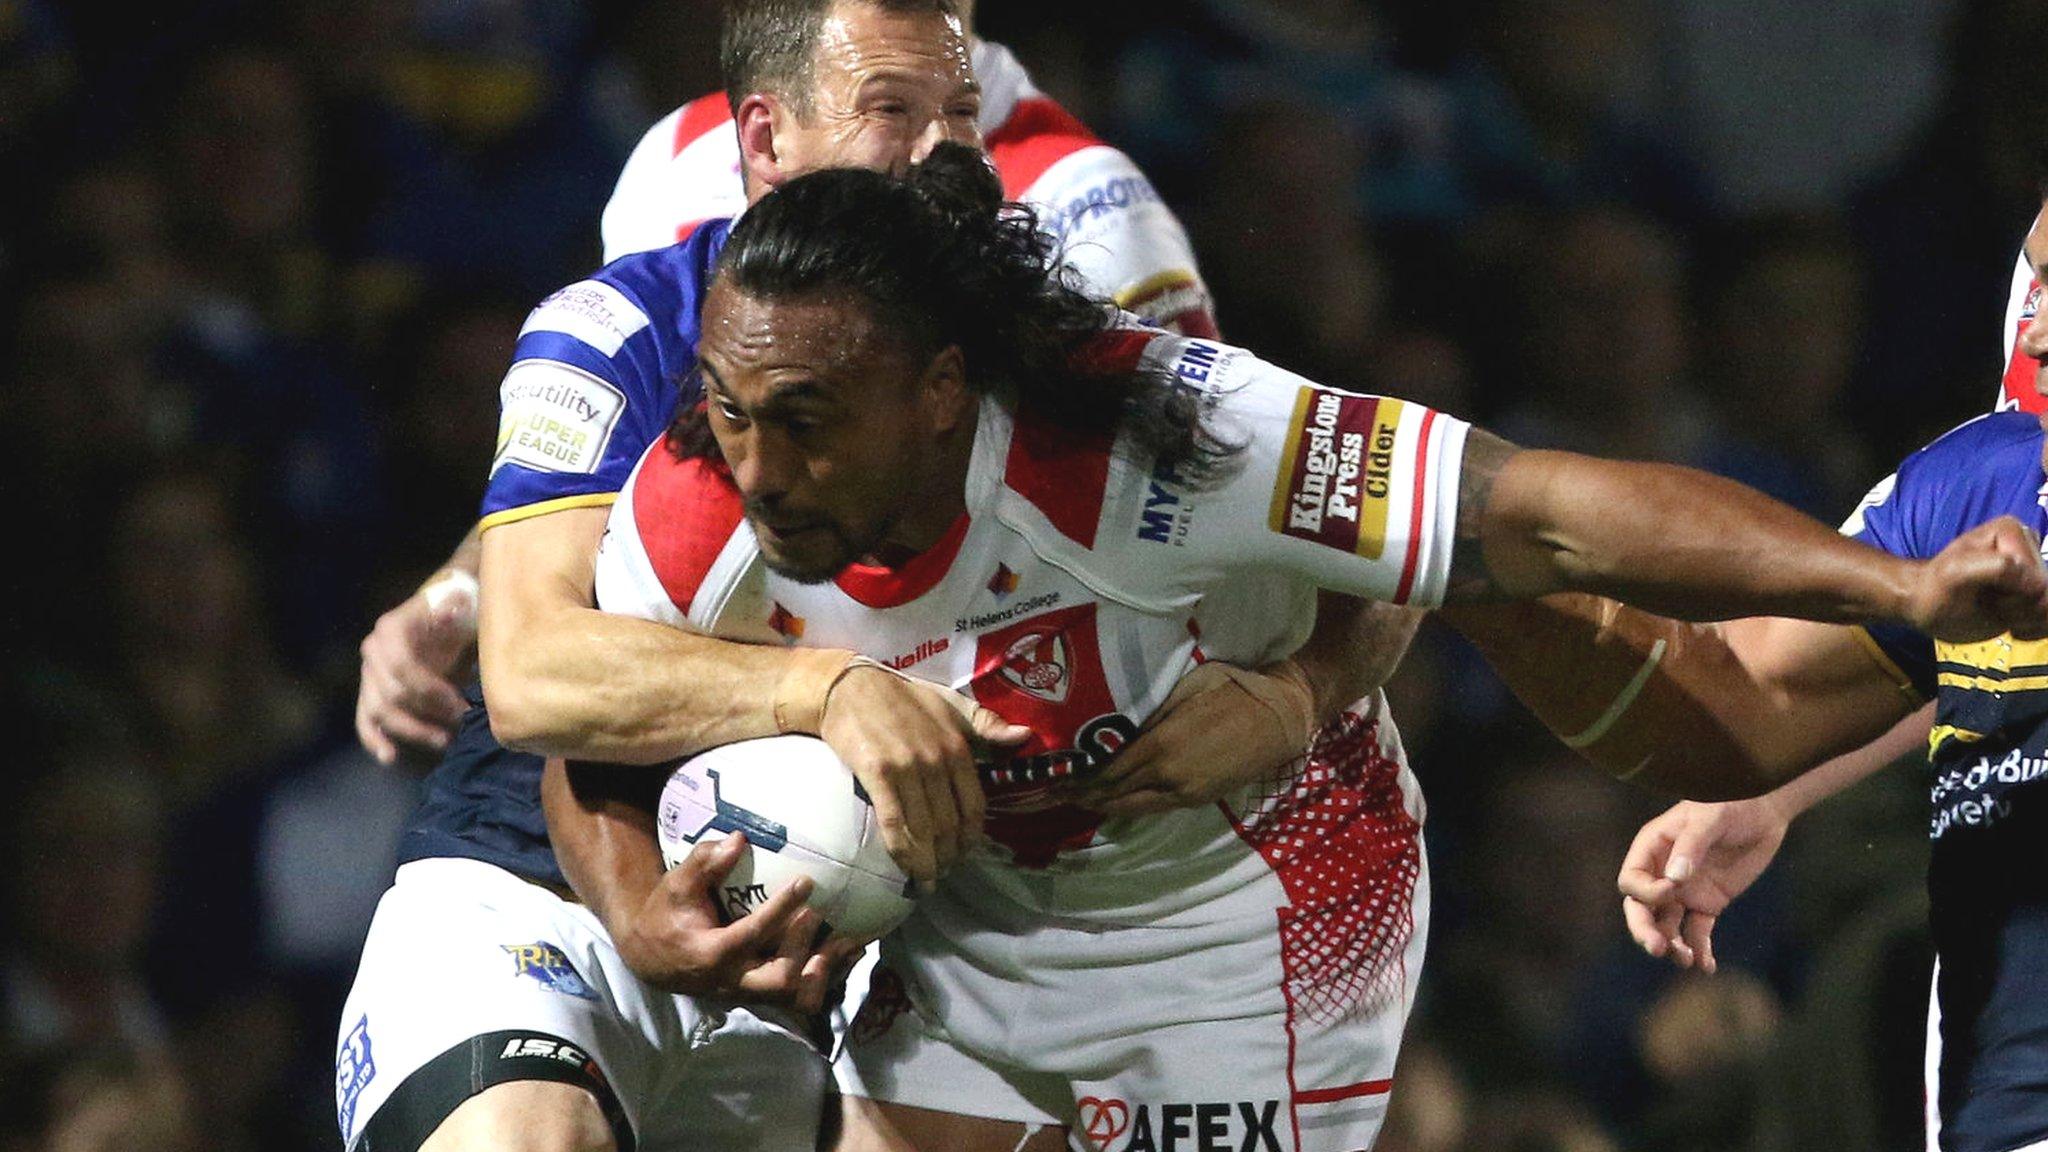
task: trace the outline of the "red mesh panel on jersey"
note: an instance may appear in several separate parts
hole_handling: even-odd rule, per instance
[[[1026,191],[1057,161],[1080,150],[1102,142],[1073,115],[1048,98],[1034,97],[1019,101],[1004,124],[986,138],[986,149],[1001,178],[1006,200],[1023,200]]]
[[[649,451],[633,484],[632,511],[634,524],[657,577],[673,603],[685,613],[711,567],[743,519],[741,498],[722,465],[698,458],[678,459],[659,440]]]
[[[1376,725],[1350,714],[1320,731],[1298,773],[1243,814],[1224,809],[1242,838],[1267,861],[1281,881],[1291,904],[1278,912],[1286,998],[1297,1016],[1323,1025],[1397,1004],[1403,994],[1405,949],[1414,935],[1413,899],[1422,864],[1419,822],[1407,813],[1399,783],[1400,765],[1379,750]]]

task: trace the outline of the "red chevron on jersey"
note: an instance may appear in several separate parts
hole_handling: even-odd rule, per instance
[[[1061,534],[1087,548],[1093,548],[1107,484],[1114,435],[1107,432],[1079,432],[1019,413],[1006,462],[1004,482],[1038,509]]]
[[[1006,463],[1005,482],[1039,509],[1062,534],[1085,547],[1093,547],[1107,481],[1113,434],[1107,432],[1081,433],[1034,418],[1026,411],[1017,420]],[[1076,357],[1084,372],[1121,375],[1135,370],[1157,333],[1133,329],[1114,329],[1092,340]]]
[[[742,499],[722,464],[698,458],[679,459],[659,444],[646,456],[632,488],[632,511],[635,523],[660,526],[660,531],[639,534],[654,572],[675,606],[687,612],[703,581],[743,520]]]
[[[1044,97],[1031,97],[1018,101],[1009,119],[986,139],[986,150],[1002,178],[1005,197],[1012,200],[1024,199],[1029,189],[1053,164],[1081,150],[1103,142],[1056,102]]]

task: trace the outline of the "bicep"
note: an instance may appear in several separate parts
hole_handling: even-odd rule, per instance
[[[1842,694],[1859,698],[1917,701],[1915,690],[1895,672],[1863,627],[1775,617],[1736,619],[1721,625],[1728,646],[1758,683],[1790,697],[1815,698]]]
[[[1795,772],[1875,739],[1921,705],[1923,697],[1900,677],[1861,627],[1781,618],[1747,618],[1720,625],[1727,648],[1762,694],[1762,704],[1777,722],[1777,758]]]
[[[608,505],[568,509],[495,526],[482,533],[480,579],[483,589],[479,619],[481,653],[487,664],[526,628],[557,610],[594,608],[595,556],[610,513]]]

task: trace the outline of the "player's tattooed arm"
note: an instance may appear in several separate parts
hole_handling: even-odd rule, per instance
[[[1495,486],[1509,460],[1521,450],[1506,440],[1475,427],[1468,432],[1460,471],[1455,535],[1445,598],[1447,602],[1497,601],[1510,596],[1490,566],[1485,545],[1486,528],[1492,520]]]
[[[1660,615],[1701,622],[1747,616],[1787,616],[1823,622],[1902,621],[1939,638],[1971,642],[2009,630],[2022,637],[2048,634],[2048,581],[2034,540],[2010,517],[1980,526],[1925,563],[1903,559],[1844,536],[1782,503],[1727,479],[1669,464],[1607,460],[1564,452],[1520,449],[1476,430],[1468,438],[1460,473],[1457,514],[1446,600],[1467,602],[1487,598],[1525,599],[1568,590],[1609,597]]]

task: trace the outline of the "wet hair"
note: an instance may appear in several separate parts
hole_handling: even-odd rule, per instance
[[[968,387],[1077,434],[1122,434],[1134,459],[1194,487],[1214,480],[1237,450],[1208,427],[1204,395],[1180,383],[1169,371],[1104,354],[1117,310],[1078,291],[1061,272],[1054,241],[1027,207],[1003,202],[999,181],[980,151],[948,142],[903,177],[856,169],[830,169],[791,180],[749,209],[734,227],[713,277],[754,299],[832,298],[861,300],[882,328],[922,363],[951,345],[961,351]],[[710,455],[708,429],[700,407],[683,411],[670,443],[682,455]]]
[[[835,5],[846,0],[726,0],[718,57],[729,107],[736,116],[741,102],[750,94],[769,91],[791,102],[799,112],[809,112],[814,78],[813,69],[820,29]],[[853,0],[890,13],[959,15],[951,0]]]

